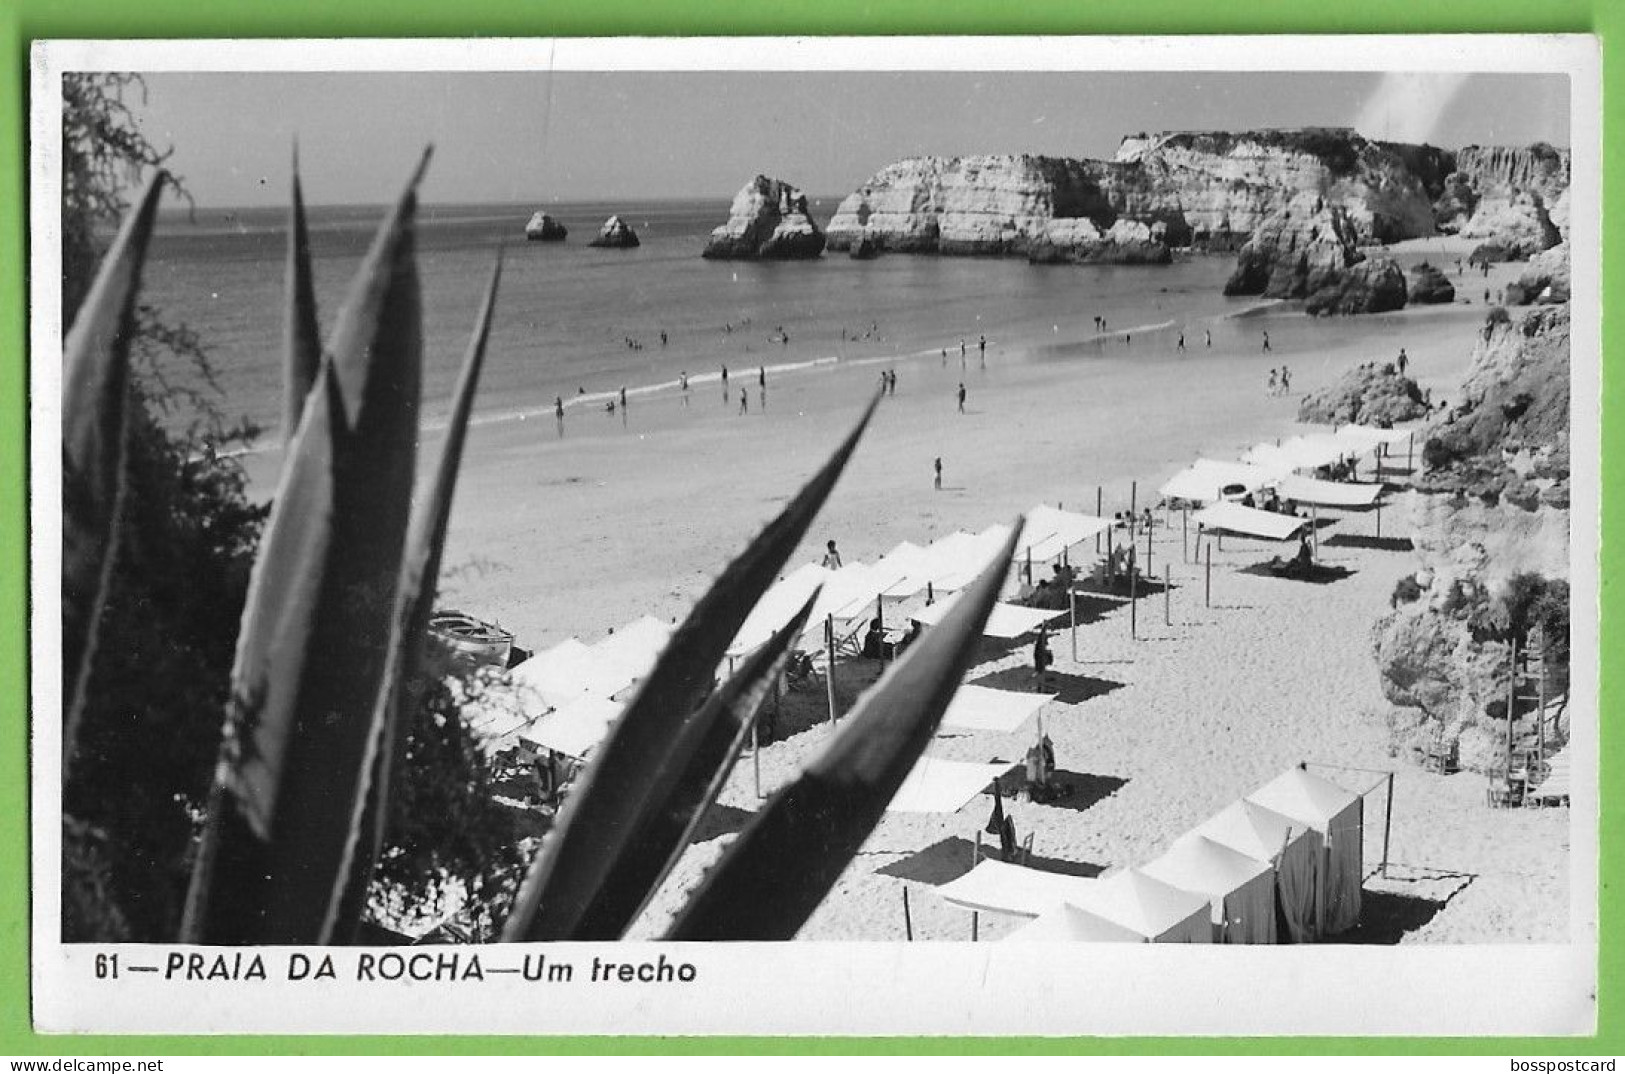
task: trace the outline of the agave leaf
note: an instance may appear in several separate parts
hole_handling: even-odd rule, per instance
[[[740,626],[799,543],[854,450],[879,401],[877,392],[853,431],[811,481],[722,574],[681,625],[587,767],[531,867],[504,929],[504,940],[614,939],[618,934],[588,935],[580,928],[595,900],[603,896],[605,880],[617,866],[645,811],[649,789],[664,765],[677,733],[709,689],[713,673]]]
[[[290,441],[298,428],[305,402],[316,380],[322,357],[306,218],[298,167],[298,155],[296,146],[294,152],[286,279],[287,301],[285,312],[285,376],[284,441]]]
[[[411,503],[421,370],[421,310],[413,224],[420,167],[377,234],[339,318],[315,393],[308,399],[254,569],[238,644],[218,795],[200,860],[188,905],[187,936],[201,943],[325,943],[333,916],[330,906],[353,834],[354,801],[367,776],[373,716],[395,621],[396,595]]]
[[[837,737],[794,783],[776,793],[708,875],[666,937],[671,940],[790,940],[817,907],[878,823],[887,806],[929,742],[972,658],[984,625],[1002,585],[1022,527],[1019,517],[998,556],[965,591],[944,619],[921,637],[863,698]]]
[[[390,782],[403,755],[408,721],[420,706],[425,685],[425,647],[455,489],[503,268],[500,248],[465,357],[439,462],[433,482],[415,514],[402,569],[395,624],[368,745],[368,780],[357,804],[361,812],[351,829],[352,839],[340,877],[344,889],[331,904],[333,916],[328,932],[336,941],[348,941],[360,919],[387,823]]]
[[[620,936],[645,906],[678,860],[701,818],[720,793],[761,710],[789,659],[790,645],[801,636],[819,593],[815,591],[793,618],[747,659],[742,667],[708,699],[680,731],[650,792],[641,820],[626,841],[626,849],[605,882],[600,898],[591,906],[580,927],[583,934]]]
[[[129,400],[129,346],[141,270],[166,174],[158,170],[150,179],[109,250],[65,340],[63,395],[63,524],[62,663],[65,685],[64,765],[70,761],[94,654],[96,635],[115,560],[124,492]]]

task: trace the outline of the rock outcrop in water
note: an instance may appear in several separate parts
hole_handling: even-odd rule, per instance
[[[1455,287],[1443,271],[1425,261],[1412,267],[1409,274],[1407,289],[1409,303],[1423,305],[1453,303],[1456,296]]]
[[[556,218],[543,211],[537,211],[528,221],[525,228],[527,241],[541,241],[545,242],[564,241],[568,233],[567,228]]]
[[[588,245],[593,247],[622,249],[638,247],[641,243],[632,228],[617,215],[611,215]]]
[[[1565,242],[1533,256],[1526,269],[1514,283],[1508,286],[1505,297],[1506,305],[1568,303],[1570,296],[1569,244]]]
[[[712,231],[702,256],[713,259],[787,260],[817,258],[825,248],[825,235],[809,215],[806,196],[798,189],[780,180],[757,175],[740,190],[733,200],[728,221]]]
[[[1304,308],[1310,315],[1345,315],[1387,312],[1404,308],[1407,298],[1405,274],[1393,258],[1377,257],[1360,261],[1309,295]]]
[[[1344,210],[1314,195],[1300,195],[1260,224],[1251,238],[1238,251],[1237,266],[1224,288],[1225,295],[1260,295],[1273,298],[1304,298],[1336,282],[1360,257],[1354,225]]]
[[[1513,317],[1498,309],[1488,320],[1459,402],[1425,431],[1424,474],[1398,506],[1410,515],[1418,570],[1394,592],[1394,610],[1374,624],[1373,646],[1385,695],[1398,709],[1389,715],[1397,746],[1417,749],[1440,741],[1457,743],[1462,767],[1492,771],[1504,763],[1507,684],[1511,644],[1528,645],[1530,623],[1542,623],[1551,695],[1565,688],[1568,649],[1569,427],[1569,307],[1551,306]]]
[[[1122,219],[1155,231],[1151,243],[1229,251],[1240,247],[1270,217],[1295,200],[1308,195],[1343,210],[1359,243],[1382,242],[1433,234],[1432,196],[1401,153],[1344,128],[1275,131],[1166,133],[1125,138],[1112,161],[1026,155],[910,158],[886,166],[842,202],[827,228],[829,250],[846,250],[866,236],[882,249],[899,252],[1035,256],[1039,260],[1147,260],[1149,245],[1108,239],[1099,247],[1082,222],[1104,237]],[[1418,159],[1435,160],[1420,147],[1408,147]]]
[[[1297,420],[1301,422],[1334,425],[1356,423],[1383,428],[1422,417],[1427,413],[1422,391],[1415,381],[1399,373],[1393,364],[1368,362],[1344,374],[1335,384],[1306,395],[1300,403]]]

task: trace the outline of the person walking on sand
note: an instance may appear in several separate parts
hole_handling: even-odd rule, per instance
[[[842,568],[842,561],[836,543],[833,539],[827,542],[826,551],[821,564],[823,568],[830,570],[838,570]]]
[[[555,412],[558,437],[562,438],[564,431],[564,408],[561,396],[556,396],[555,403]]]
[[[1290,370],[1283,364],[1280,371],[1281,385],[1281,394],[1286,395],[1290,395]]]
[[[619,401],[623,412],[627,406],[627,390],[623,385],[619,391]]]
[[[1262,351],[1265,353],[1270,353],[1272,349],[1271,346],[1269,334],[1267,330],[1262,332]]]
[[[1182,330],[1178,335],[1176,350],[1182,354],[1186,349],[1185,340],[1185,335]]]
[[[740,393],[740,405],[739,414],[744,415],[748,413],[748,390],[742,386]]]
[[[1397,368],[1400,375],[1404,375],[1408,365],[1408,357],[1405,348],[1401,347],[1396,362]]]
[[[1269,371],[1267,386],[1267,394],[1272,395],[1277,394],[1277,373],[1276,369],[1272,367]]]
[[[959,382],[957,391],[958,413],[962,414],[965,413],[966,389],[963,382]]]
[[[1033,661],[1034,678],[1041,682],[1048,668],[1053,662],[1053,656],[1049,648],[1047,626],[1040,626],[1039,632],[1034,644],[1032,657]]]
[[[1210,329],[1205,329],[1205,347],[1209,349],[1211,348],[1212,337]]]
[[[722,393],[725,405],[729,398],[729,376],[727,366],[723,365],[721,368],[721,375]]]
[[[942,486],[942,482],[943,464],[941,456],[934,458],[934,489],[941,492]]]
[[[985,369],[985,362],[986,348],[987,342],[984,334],[979,337],[979,353],[981,366]]]
[[[689,379],[686,370],[680,372],[680,389],[682,393],[682,405],[686,408],[690,405],[689,390]]]

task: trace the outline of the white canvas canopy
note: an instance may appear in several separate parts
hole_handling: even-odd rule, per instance
[[[1058,616],[1060,612],[1054,609],[1037,609],[1001,602],[993,606],[983,630],[984,636],[1012,639],[1037,630],[1039,626]],[[946,616],[951,610],[958,593],[954,596],[911,613],[910,617],[928,625],[934,625]]]
[[[615,662],[606,660],[590,647],[573,638],[539,653],[513,668],[512,678],[520,693],[525,710],[533,715],[547,709],[567,704],[583,696],[609,697],[630,685],[633,677]]]
[[[1332,435],[1337,440],[1347,445],[1347,450],[1362,452],[1374,450],[1382,446],[1391,445],[1405,442],[1413,436],[1413,429],[1384,429],[1356,424],[1349,424],[1338,427]]]
[[[1351,453],[1351,447],[1328,433],[1310,433],[1285,439],[1278,443],[1261,443],[1248,450],[1242,457],[1245,462],[1282,472],[1306,469],[1313,469],[1331,464]]]
[[[1133,930],[1115,923],[1070,903],[1064,903],[1045,912],[1006,937],[1006,942],[1031,943],[1075,942],[1109,942],[1146,943],[1148,938]]]
[[[649,616],[643,616],[619,629],[590,647],[606,668],[614,668],[630,681],[641,679],[652,669],[675,629],[674,625]]]
[[[1336,935],[1359,924],[1364,871],[1363,797],[1296,766],[1249,795],[1247,800],[1304,824],[1320,833],[1325,843],[1321,864],[1321,909],[1319,918],[1323,934]]]
[[[1013,767],[1013,763],[985,764],[951,761],[925,754],[911,771],[887,807],[889,812],[932,813],[954,813]]]
[[[1015,553],[1017,560],[1046,561],[1057,558],[1070,547],[1111,528],[1113,522],[1093,516],[1066,511],[1040,504],[1027,513],[1021,541]]]
[[[1148,942],[1171,943],[1211,943],[1213,936],[1210,902],[1205,896],[1181,889],[1148,876],[1141,870],[1130,867],[1099,881],[1072,902],[1080,908],[1143,936]]]
[[[584,758],[601,742],[622,710],[621,704],[602,698],[588,696],[561,707],[536,719],[531,725],[518,733],[519,738],[543,750],[553,750],[570,757]]]
[[[1253,492],[1271,484],[1281,476],[1281,470],[1240,462],[1199,458],[1195,463],[1181,471],[1160,487],[1159,492],[1166,497],[1208,503],[1223,500],[1225,487],[1240,486],[1244,491]]]
[[[810,628],[823,623],[827,616],[844,621],[872,613],[877,597],[886,585],[897,580],[895,576],[889,575],[881,581],[873,564],[854,563],[827,574],[823,589],[809,619]]]
[[[1163,855],[1141,867],[1144,874],[1175,887],[1200,894],[1210,900],[1214,942],[1237,944],[1272,944],[1276,942],[1274,871],[1269,863],[1251,857],[1197,833],[1189,833],[1175,842]]]
[[[1227,502],[1211,504],[1190,516],[1204,529],[1278,541],[1290,538],[1306,525],[1306,520],[1296,516],[1261,510]]]
[[[1001,690],[967,684],[960,686],[942,719],[942,726],[966,729],[995,731],[1006,733],[1014,731],[1056,695]]]
[[[985,858],[969,872],[935,890],[948,902],[973,910],[1035,918],[1059,905],[1082,898],[1098,881],[1093,879],[1044,871]]]
[[[1010,526],[1003,524],[995,524],[972,536],[948,562],[944,564],[932,580],[935,589],[946,591],[956,591],[970,584],[987,566],[995,554],[999,552],[1010,533]]]
[[[883,595],[889,598],[907,598],[925,589],[927,578],[923,570],[926,562],[926,549],[907,541],[903,541],[886,553],[876,564],[877,572],[883,580],[890,575],[890,580],[884,582]]]
[[[1353,508],[1369,507],[1376,503],[1384,488],[1379,483],[1352,483],[1326,481],[1293,474],[1283,478],[1276,490],[1283,499],[1326,506]]]
[[[728,651],[729,655],[736,656],[751,652],[764,643],[790,620],[817,588],[825,582],[831,572],[816,564],[808,563],[797,568],[769,588],[746,618]]]
[[[1256,860],[1275,864],[1277,900],[1293,942],[1311,942],[1318,938],[1317,891],[1322,837],[1306,825],[1252,802],[1241,799],[1195,829],[1197,833]]]

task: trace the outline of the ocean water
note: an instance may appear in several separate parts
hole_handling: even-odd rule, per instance
[[[728,217],[726,201],[549,204],[571,232],[564,243],[527,243],[522,232],[533,205],[426,206],[420,209],[418,243],[425,312],[425,407],[431,423],[445,411],[484,285],[499,246],[506,246],[506,264],[480,396],[478,419],[488,421],[551,410],[555,396],[593,407],[624,387],[632,395],[671,390],[684,370],[697,391],[715,388],[723,365],[744,384],[765,366],[771,377],[813,375],[841,363],[860,363],[968,347],[974,361],[980,336],[1007,360],[1036,361],[1087,353],[1096,315],[1106,318],[1109,333],[1186,330],[1193,350],[1200,350],[1202,326],[1250,305],[1219,294],[1232,259],[1194,256],[1167,266],[1032,266],[1022,260],[893,255],[857,262],[840,253],[809,262],[712,262],[699,257],[709,231]],[[165,214],[153,243],[146,274],[147,300],[198,331],[211,354],[226,415],[251,418],[277,440],[281,397],[281,333],[287,222],[284,210],[254,210]],[[324,332],[331,326],[384,209],[320,206],[309,211],[319,316]],[[599,250],[586,245],[611,212],[631,223],[643,244],[634,250]],[[821,216],[835,208],[831,197],[813,208]]]

